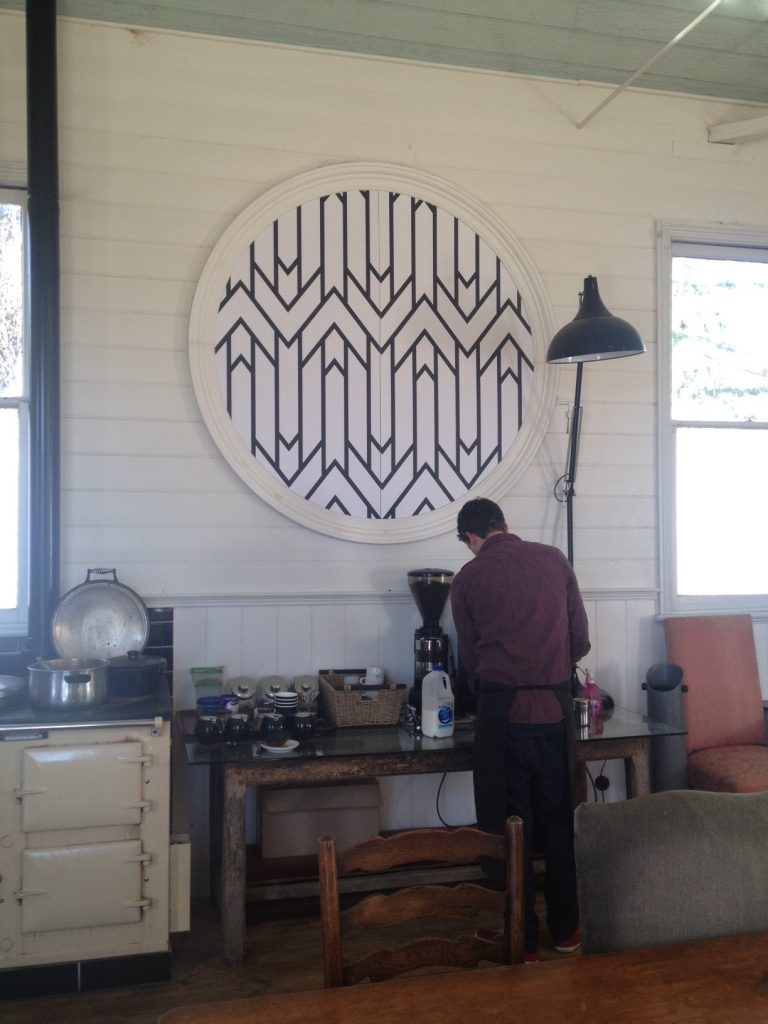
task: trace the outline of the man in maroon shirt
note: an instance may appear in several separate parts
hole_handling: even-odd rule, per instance
[[[483,498],[468,501],[458,514],[458,535],[475,557],[456,574],[451,587],[451,605],[459,642],[459,655],[479,698],[474,761],[474,789],[479,828],[502,834],[506,817],[514,813],[524,820],[525,843],[526,960],[537,960],[539,923],[535,912],[534,843],[543,848],[546,861],[546,889],[547,922],[556,950],[569,953],[579,947],[578,912],[573,845],[572,781],[575,735],[571,686],[572,666],[590,650],[586,614],[575,575],[566,557],[556,547],[524,541],[509,532],[502,510],[494,502]]]

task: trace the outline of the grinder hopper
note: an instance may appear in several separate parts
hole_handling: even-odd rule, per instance
[[[414,684],[408,701],[419,711],[421,703],[421,683],[425,675],[438,664],[453,677],[453,659],[449,639],[440,626],[440,620],[445,607],[454,573],[447,570],[428,568],[408,571],[409,587],[423,619],[423,625],[415,631],[414,641],[415,663]]]

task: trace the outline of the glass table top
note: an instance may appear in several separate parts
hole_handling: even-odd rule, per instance
[[[267,754],[258,738],[230,744],[200,744],[192,734],[196,717],[195,711],[180,711],[176,717],[189,765],[204,765],[254,761],[279,761],[411,753],[429,756],[431,752],[470,751],[474,741],[474,725],[457,727],[452,737],[435,739],[416,734],[401,726],[373,726],[335,729],[301,742],[296,749],[284,754]],[[590,742],[594,744],[620,739],[683,735],[685,730],[662,723],[617,706],[604,720],[601,732],[578,736],[577,743]]]

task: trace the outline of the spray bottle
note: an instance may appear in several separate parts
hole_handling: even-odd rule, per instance
[[[598,687],[589,670],[586,668],[585,689],[585,696],[589,703],[589,717],[591,726],[602,722],[603,714],[603,701]]]

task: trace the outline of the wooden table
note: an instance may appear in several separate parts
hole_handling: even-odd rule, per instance
[[[470,970],[447,974],[405,978],[353,987],[293,993],[176,1008],[159,1016],[158,1024],[361,1024],[390,1024],[398,1020],[416,1024],[532,1024],[764,1024],[768,1019],[768,933],[591,956],[575,956],[538,964]]]
[[[245,945],[245,892],[246,886],[245,801],[247,788],[348,781],[385,776],[471,771],[474,735],[472,729],[457,729],[450,739],[433,739],[412,735],[397,726],[334,730],[322,738],[302,743],[296,751],[286,756],[268,757],[259,754],[259,744],[241,743],[234,746],[206,747],[196,743],[191,735],[195,712],[180,712],[176,720],[185,742],[188,764],[211,767],[211,812],[210,823],[212,886],[222,917],[224,954],[228,964],[243,962]],[[582,800],[587,798],[586,762],[608,759],[624,760],[628,795],[636,796],[650,792],[650,742],[653,735],[679,734],[678,730],[617,707],[600,734],[581,737],[577,744],[577,760],[581,767]]]

